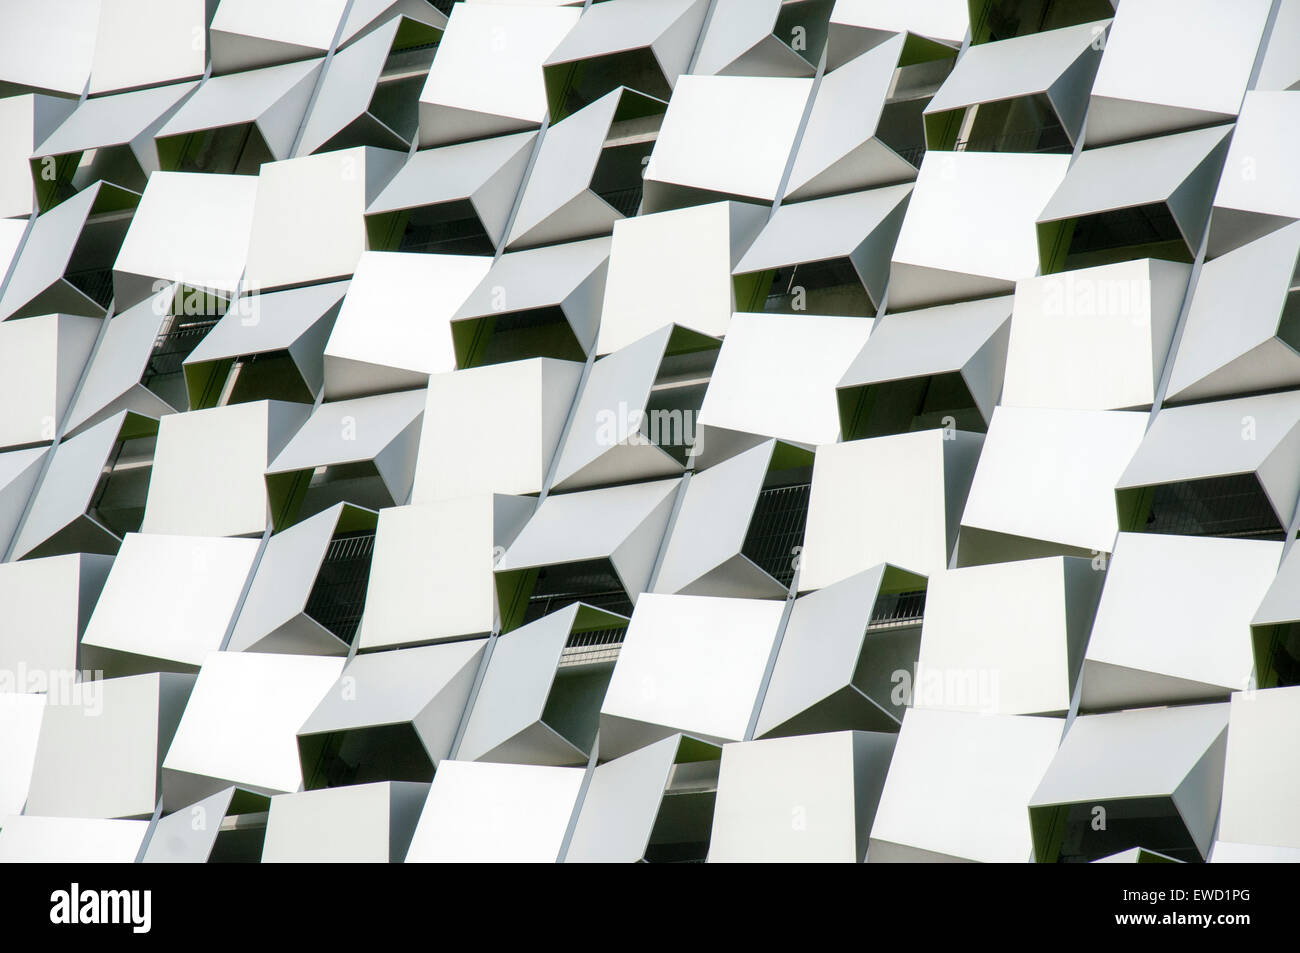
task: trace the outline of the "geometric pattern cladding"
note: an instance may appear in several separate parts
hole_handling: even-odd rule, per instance
[[[312,0],[44,0],[0,9],[0,784],[0,860],[116,862],[1145,862],[1300,861],[1300,217],[1300,0]]]

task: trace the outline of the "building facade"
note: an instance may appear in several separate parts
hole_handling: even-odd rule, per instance
[[[48,0],[0,8],[0,794],[0,861],[1032,862],[1300,861],[1300,551],[1300,0]]]

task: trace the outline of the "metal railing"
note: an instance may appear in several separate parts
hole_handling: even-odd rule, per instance
[[[363,613],[374,548],[375,534],[371,532],[337,537],[330,541],[307,602],[304,612],[349,645],[355,637]]]
[[[438,254],[492,254],[494,250],[491,240],[477,219],[463,219],[426,225],[408,225],[399,242],[397,250],[403,252]]]
[[[1285,532],[1255,476],[1251,474],[1239,474],[1155,486],[1148,519],[1143,531],[1156,534],[1283,540]]]
[[[1079,217],[1075,222],[1068,253],[1072,255],[1139,247],[1148,245],[1182,240],[1180,231],[1167,205],[1157,203],[1147,205],[1127,207]]]
[[[776,271],[766,299],[768,305],[793,294],[797,286],[806,292],[841,287],[863,287],[861,279],[848,257],[840,257],[782,267]]]
[[[174,323],[182,319],[174,318],[167,328],[156,337],[152,353],[141,381],[146,387],[158,378],[181,373],[184,362],[206,335],[219,321],[220,317],[205,317],[197,319],[190,319],[181,324]]]
[[[630,615],[633,608],[632,602],[624,590],[620,589],[583,590],[549,593],[535,593],[529,600],[523,623],[532,622],[552,612],[578,602],[623,615]]]
[[[604,663],[611,663],[617,660],[626,632],[626,627],[612,628],[571,633],[562,653],[559,666],[566,667]]]
[[[92,499],[88,509],[92,512],[97,511],[106,496],[111,478],[125,447],[125,441],[120,439],[115,444],[110,456],[103,465],[98,483],[92,495]]]
[[[920,624],[923,619],[926,596],[926,590],[916,590],[879,594],[873,609],[869,624],[870,629],[890,628]]]
[[[198,173],[235,173],[242,164],[254,135],[254,123],[248,123],[211,129],[190,134],[184,138],[180,152],[175,161],[175,171]],[[253,168],[248,174],[256,174],[257,169]]]
[[[633,187],[600,193],[599,197],[612,206],[625,217],[636,217],[641,204],[644,190],[643,185],[639,184]]]
[[[119,438],[105,463],[86,512],[121,539],[128,533],[138,531],[142,523],[148,482],[146,474],[144,483],[140,490],[125,501],[118,500],[115,505],[108,502],[121,495],[125,488],[129,491],[132,478],[140,476],[141,466],[130,464],[119,470],[128,440]],[[143,468],[151,469],[151,463],[144,463]]]
[[[421,76],[426,76],[436,53],[437,43],[412,47],[391,53],[383,66],[376,89],[377,94],[384,87],[408,81],[419,81]]]
[[[923,143],[922,145],[907,147],[894,150],[899,156],[909,163],[919,168],[927,149]]]
[[[797,548],[802,544],[806,523],[811,484],[798,484],[760,490],[741,553],[784,585],[789,586],[793,578]]]
[[[576,563],[562,564],[540,568],[522,620],[527,623],[576,602],[580,602],[625,616],[631,616],[632,602],[608,560],[590,560]]]
[[[110,267],[100,269],[91,269],[66,273],[64,279],[83,293],[101,307],[106,309],[113,299],[113,273]]]
[[[964,139],[958,139],[953,151],[1044,153],[1070,153],[1072,149],[1064,130],[1059,124],[1054,124],[997,135],[970,136]]]

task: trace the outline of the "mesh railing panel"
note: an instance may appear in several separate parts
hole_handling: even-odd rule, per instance
[[[373,532],[337,537],[331,541],[319,570],[305,609],[306,614],[346,642],[351,643],[356,634],[364,608],[375,538]]]
[[[1149,533],[1282,540],[1285,533],[1257,480],[1251,473],[1160,485],[1154,489],[1153,500],[1145,531]]]
[[[561,667],[612,662],[616,661],[626,633],[626,627],[611,628],[572,633],[567,642],[559,663]]]
[[[789,586],[793,578],[796,549],[802,544],[806,523],[811,484],[800,484],[761,490],[741,553],[784,585]]]
[[[923,620],[926,596],[926,590],[916,590],[881,594],[877,597],[868,627],[880,628],[918,624]]]

